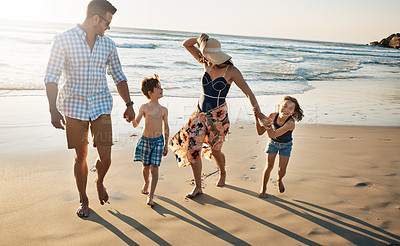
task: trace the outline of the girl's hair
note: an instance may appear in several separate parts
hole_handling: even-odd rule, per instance
[[[160,83],[159,78],[160,77],[156,74],[154,74],[154,77],[146,78],[146,77],[142,80],[141,89],[142,93],[149,99],[150,99],[149,93],[150,91],[153,92],[154,88],[158,87]]]
[[[289,96],[285,96],[282,101],[281,101],[279,105],[280,105],[285,101],[289,101],[294,103],[295,104],[295,108],[294,113],[292,116],[296,121],[301,121],[304,116],[303,111],[300,106],[296,98]]]

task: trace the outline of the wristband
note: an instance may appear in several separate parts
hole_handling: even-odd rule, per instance
[[[134,104],[131,100],[130,102],[127,102],[126,105],[128,107],[133,105]]]

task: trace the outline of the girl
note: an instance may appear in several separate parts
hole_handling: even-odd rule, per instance
[[[263,181],[261,191],[259,194],[259,198],[267,198],[266,191],[267,183],[270,177],[270,174],[274,166],[276,156],[279,152],[279,162],[278,177],[277,181],[280,193],[284,193],[285,189],[282,179],[285,175],[292,147],[292,133],[295,127],[295,120],[300,121],[303,117],[303,111],[295,98],[289,96],[285,96],[278,106],[278,112],[271,113],[268,118],[264,115],[262,115],[259,121],[256,117],[256,128],[259,135],[262,135],[266,130],[270,139],[267,152],[267,165],[263,174]]]

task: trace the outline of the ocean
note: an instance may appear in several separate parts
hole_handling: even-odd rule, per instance
[[[314,89],[310,82],[323,83],[327,81],[360,80],[367,82],[379,81],[376,86],[387,81],[400,81],[399,77],[400,65],[400,50],[357,44],[324,42],[257,37],[211,34],[209,35],[221,41],[223,50],[233,57],[232,61],[239,69],[256,96],[267,95],[301,94]],[[140,83],[143,77],[151,76],[155,73],[159,74],[164,90],[164,95],[171,97],[185,97],[194,98],[200,96],[200,79],[204,70],[182,46],[182,41],[189,37],[198,36],[200,33],[115,27],[113,25],[106,35],[112,38],[117,45],[120,58],[132,95],[140,95]],[[73,24],[3,21],[0,26],[0,96],[6,96],[9,92],[33,95],[38,94],[43,95],[44,89],[43,79],[49,56],[52,40],[55,35],[74,26]],[[228,97],[245,97],[237,86],[232,87]],[[108,78],[111,91],[117,92],[112,80]]]

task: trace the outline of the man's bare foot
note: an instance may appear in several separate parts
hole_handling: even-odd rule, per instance
[[[267,196],[266,192],[260,192],[258,196],[261,198],[267,198]]]
[[[152,198],[149,197],[151,196],[148,196],[147,201],[147,205],[151,206],[152,208],[154,206],[154,202]]]
[[[194,198],[198,195],[204,194],[203,193],[201,188],[194,188],[192,192],[187,194],[186,197],[186,198],[190,198],[190,199]]]
[[[278,185],[279,189],[279,192],[282,193],[286,190],[285,189],[283,182],[281,180],[277,180]]]
[[[141,193],[146,195],[149,194],[148,191],[148,183],[144,183],[142,189],[141,188]]]
[[[76,213],[78,216],[79,217],[88,217],[89,215],[89,211],[88,204],[86,203],[81,203],[79,207],[77,208]]]
[[[108,202],[109,198],[108,193],[107,195],[106,189],[103,184],[104,183],[101,183],[96,180],[96,182],[95,180],[97,188],[98,196],[99,200],[101,205],[103,205]]]
[[[226,171],[225,173],[221,173],[220,171],[219,179],[216,185],[219,187],[221,187],[225,186],[226,175]]]

